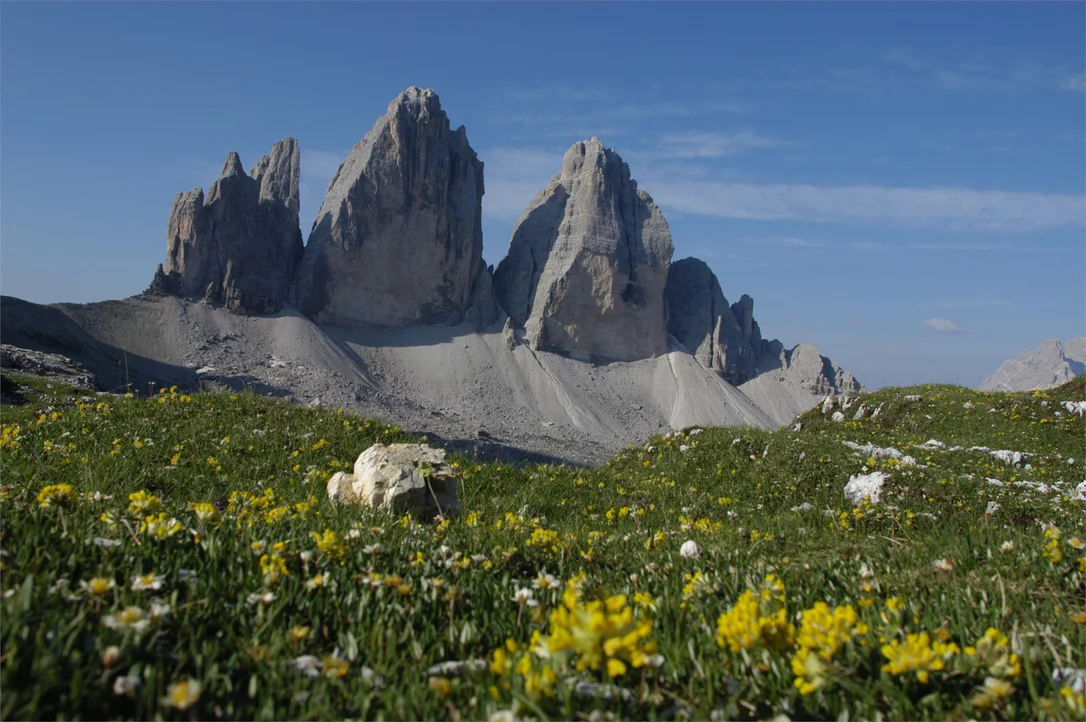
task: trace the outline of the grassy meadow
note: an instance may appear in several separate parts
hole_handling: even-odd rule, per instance
[[[487,463],[452,455],[460,474],[461,517],[430,522],[330,504],[324,483],[373,443],[418,440],[399,429],[332,410],[307,409],[251,395],[161,393],[149,398],[98,396],[66,406],[61,399],[82,393],[45,387],[36,403],[2,409],[0,503],[0,714],[4,718],[161,719],[848,719],[1085,719],[1086,640],[1086,486],[1086,421],[1063,403],[1086,398],[1083,379],[1047,392],[1004,396],[942,385],[887,389],[858,397],[839,422],[817,408],[782,430],[692,429],[652,439],[596,469]],[[882,488],[855,504],[843,493],[851,475],[884,473]]]

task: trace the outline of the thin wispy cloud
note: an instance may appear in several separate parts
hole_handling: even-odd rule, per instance
[[[956,300],[939,302],[934,305],[944,307],[986,308],[1014,306],[1018,305],[1017,302],[1004,299],[970,299],[968,300]]]
[[[725,133],[698,131],[687,131],[682,133],[666,135],[660,141],[660,154],[665,157],[680,158],[719,158],[732,156],[747,150],[778,147],[792,145],[792,142],[760,135],[749,130],[735,133]]]
[[[1047,65],[1030,59],[996,57],[981,53],[946,58],[923,52],[909,46],[904,46],[885,51],[881,57],[888,66],[912,73],[912,79],[933,87],[951,91],[980,90],[1011,92],[1038,90],[1061,90],[1086,91],[1086,83],[1081,72],[1064,67]]]
[[[665,209],[710,216],[750,220],[796,220],[813,222],[887,224],[911,228],[943,228],[956,231],[1022,233],[1055,228],[1080,228],[1086,225],[1086,197],[1073,195],[979,190],[964,188],[900,188],[877,186],[819,186],[799,184],[759,184],[693,181],[686,179],[646,178],[642,184]]]
[[[741,240],[745,243],[762,246],[796,249],[804,248],[819,249],[831,247],[828,242],[804,237],[792,236],[756,236],[752,237],[746,237]]]
[[[923,325],[934,332],[948,334],[958,334],[967,333],[967,330],[959,326],[951,320],[943,318],[928,318],[923,321]]]

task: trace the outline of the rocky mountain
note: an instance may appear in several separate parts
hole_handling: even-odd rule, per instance
[[[535,196],[514,227],[508,254],[494,274],[497,294],[514,327],[521,328],[532,348],[563,352],[577,358],[627,361],[653,357],[668,352],[667,312],[663,293],[673,248],[670,232],[662,214],[649,195],[638,188],[627,165],[615,151],[605,148],[598,137],[574,144],[565,154],[561,171]]]
[[[1086,372],[1086,336],[1070,339],[1065,345],[1057,339],[1044,340],[1035,350],[1024,350],[1014,358],[1005,362],[979,386],[979,390],[1006,392],[1025,391],[1045,388],[1063,383]]]
[[[151,286],[152,292],[210,300],[236,311],[252,313],[274,313],[287,301],[295,267],[303,252],[299,220],[300,154],[296,139],[288,138],[274,144],[269,154],[265,156],[246,175],[237,152],[228,155],[221,174],[206,197],[201,188],[178,194],[174,199],[168,222],[166,262],[159,266]]]
[[[763,341],[759,327],[753,316],[753,299],[745,294],[735,305],[729,305],[723,294],[718,280],[707,264],[697,258],[688,258],[672,263],[667,278],[665,297],[669,311],[668,332],[705,366],[717,372],[733,385],[739,385],[758,375],[761,361],[765,359],[775,363],[784,349],[778,341]]]
[[[330,184],[312,230],[296,280],[297,307],[318,322],[345,325],[362,323],[392,326],[420,324],[457,324],[473,306],[475,319],[487,324],[497,317],[488,270],[482,260],[481,204],[484,191],[483,165],[469,143],[464,126],[453,131],[434,91],[411,87],[391,102],[385,114],[350,152]]]
[[[295,139],[283,139],[246,174],[234,152],[206,197],[200,189],[177,195],[168,220],[167,258],[145,296],[95,304],[41,306],[5,297],[0,308],[3,342],[42,352],[59,352],[84,365],[104,390],[141,390],[164,384],[246,388],[311,404],[330,404],[452,439],[488,438],[547,459],[595,461],[661,430],[698,425],[780,426],[831,394],[859,392],[857,380],[807,344],[787,349],[778,341],[764,339],[749,295],[730,305],[706,263],[691,257],[672,264],[673,242],[662,212],[632,178],[628,165],[597,138],[575,143],[564,155],[561,169],[530,203],[514,227],[508,253],[494,274],[482,261],[483,168],[462,127],[453,130],[435,92],[411,87],[397,97],[345,159],[330,184],[304,250],[298,226],[300,155]]]

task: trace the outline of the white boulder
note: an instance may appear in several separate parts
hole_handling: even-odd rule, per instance
[[[397,512],[411,511],[424,518],[431,518],[439,514],[448,517],[458,515],[457,477],[445,461],[445,451],[420,444],[376,444],[361,454],[355,462],[353,474],[340,472],[332,476],[327,485],[328,498],[334,502],[348,504],[361,504],[392,509]]]
[[[844,494],[855,506],[866,500],[872,503],[879,503],[883,484],[889,477],[887,473],[877,471],[867,475],[859,474],[850,476],[849,481],[844,488]]]

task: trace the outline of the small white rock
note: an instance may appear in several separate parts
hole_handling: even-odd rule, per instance
[[[701,549],[695,540],[687,540],[682,545],[680,549],[680,556],[685,559],[696,559],[700,557],[702,553]]]

